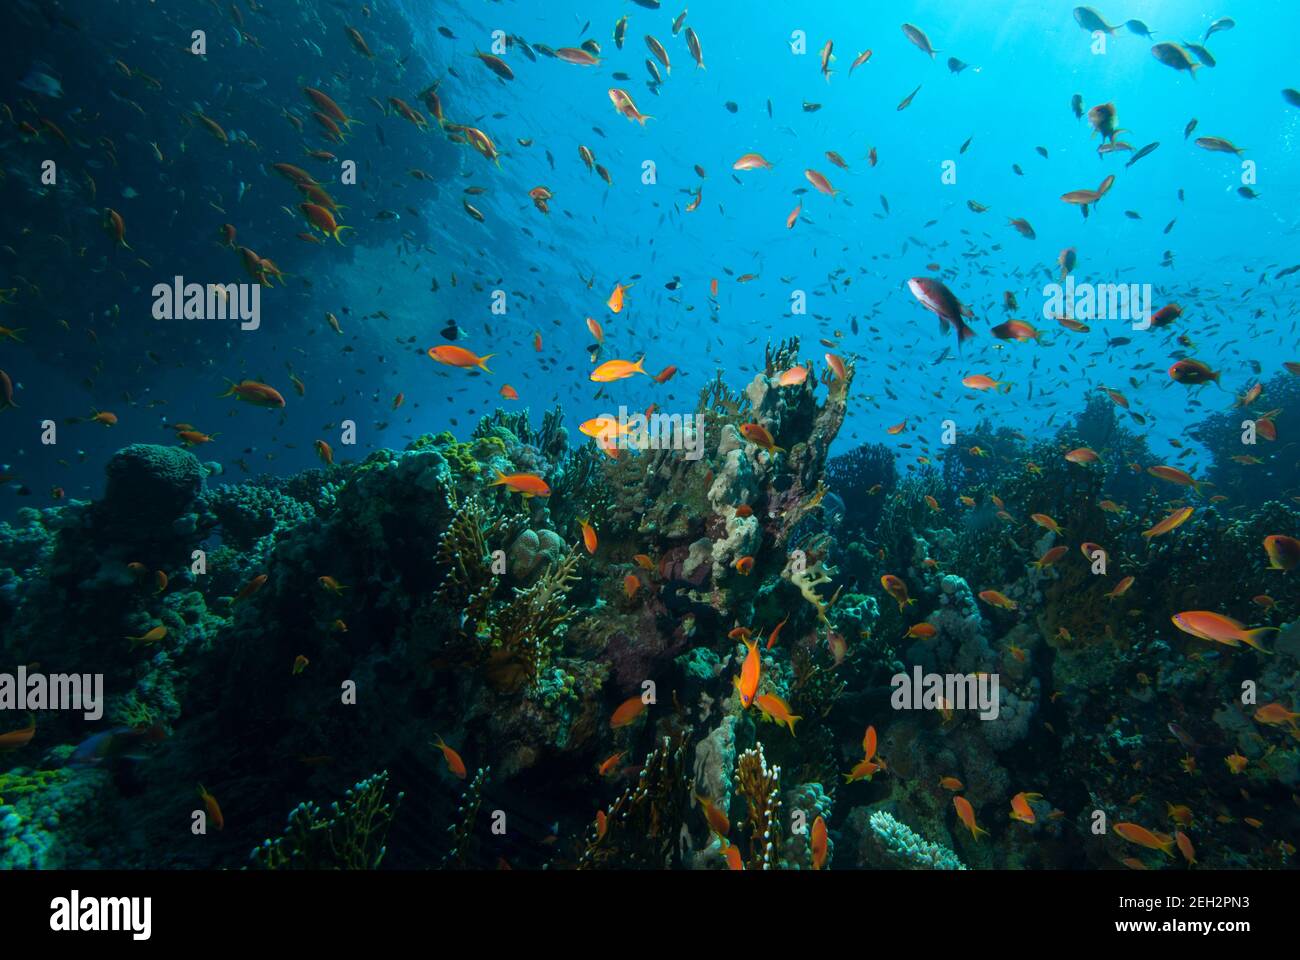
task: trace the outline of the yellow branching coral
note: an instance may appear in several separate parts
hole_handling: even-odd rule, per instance
[[[780,830],[780,767],[768,767],[761,742],[754,748],[746,751],[739,756],[736,763],[737,793],[745,798],[748,808],[748,819],[750,839],[749,854],[746,863],[747,869],[772,869],[778,865],[781,841]]]
[[[838,588],[829,600],[824,601],[817,591],[817,587],[830,583],[838,570],[826,564],[825,559],[828,537],[821,535],[803,547],[792,551],[781,576],[799,589],[804,598],[816,609],[819,622],[828,623],[826,613],[838,596]]]
[[[500,689],[516,689],[523,683],[535,683],[540,673],[549,665],[552,654],[562,638],[562,628],[578,612],[567,604],[566,596],[578,578],[575,572],[579,558],[576,545],[562,561],[549,567],[535,583],[525,589],[515,588],[514,597],[498,610],[489,614],[486,623],[490,648],[487,671],[489,679]]]

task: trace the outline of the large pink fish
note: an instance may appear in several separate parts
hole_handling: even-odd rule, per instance
[[[958,344],[975,336],[975,331],[964,322],[963,317],[972,317],[973,313],[955,297],[953,293],[941,282],[935,279],[926,277],[916,277],[908,280],[908,287],[911,293],[928,309],[939,317],[942,332],[946,334],[951,324],[957,328]]]

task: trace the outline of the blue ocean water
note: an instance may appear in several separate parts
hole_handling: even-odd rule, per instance
[[[9,101],[57,123],[71,143],[7,128],[4,287],[18,290],[0,317],[23,341],[0,340],[0,367],[14,380],[17,408],[0,417],[3,510],[47,502],[52,487],[84,499],[100,489],[104,459],[127,442],[166,440],[168,423],[186,422],[217,438],[196,452],[234,476],[310,467],[321,438],[344,460],[442,428],[463,433],[493,406],[565,407],[568,427],[618,406],[686,413],[717,371],[738,388],[762,368],[764,344],[799,335],[808,356],[858,357],[855,399],[836,450],[868,440],[898,443],[905,464],[934,449],[944,418],[964,428],[984,418],[1034,436],[1061,424],[1101,385],[1123,390],[1159,448],[1297,355],[1295,277],[1276,277],[1295,260],[1295,148],[1300,112],[1279,94],[1297,82],[1291,43],[1300,15],[1290,2],[1135,2],[1097,9],[1117,30],[1101,51],[1064,2],[965,3],[696,4],[688,14],[706,65],[698,69],[672,24],[679,10],[634,3],[267,3],[243,6],[242,25],[219,4],[63,3],[68,25],[36,2],[17,5],[31,41],[8,57]],[[243,332],[231,321],[153,319],[151,288],[178,275],[198,284],[245,279],[238,256],[215,242],[223,222],[288,276],[263,292],[261,329]],[[1174,327],[1137,332],[1125,320],[1098,320],[1076,335],[1041,314],[1064,248],[1077,250],[1076,282],[1151,284],[1154,308],[1177,302],[1185,311]],[[268,169],[275,161],[306,165],[343,206],[344,244],[304,242],[294,186]],[[905,288],[909,277],[938,275],[973,312],[977,337],[960,348]],[[502,152],[499,167],[436,127],[420,130],[393,113],[390,96],[429,113],[420,95],[435,83],[449,121],[483,129]],[[1161,64],[1124,21],[1140,18],[1159,41],[1196,42],[1223,17],[1236,23],[1205,41],[1217,64],[1190,75]],[[605,329],[600,359],[645,357],[647,372],[680,368],[665,386],[637,377],[601,391],[589,381],[590,316]],[[1125,143],[1160,147],[1128,168],[1126,151],[1098,156],[1099,137],[1070,108],[1077,93],[1085,109],[1114,102]],[[435,365],[426,354],[454,318],[465,348],[494,356],[489,375]],[[301,87],[326,89],[358,124],[344,145],[323,139]],[[231,378],[270,382],[289,400],[283,413],[216,399]],[[499,42],[503,36],[555,48],[596,40],[601,63],[585,68]],[[1219,389],[1175,384],[1164,371],[1185,355],[1222,372]],[[1114,185],[1086,219],[1059,198],[1114,173]],[[1043,331],[1037,342],[998,341],[989,328],[1014,317]],[[314,148],[357,162],[358,185],[340,184],[338,164],[303,157]],[[663,41],[672,66],[650,84],[646,34]],[[610,103],[609,88],[625,88],[649,121],[629,122]],[[1010,393],[976,392],[959,384],[970,373],[1012,382]],[[494,45],[515,76],[503,82],[473,55]],[[101,227],[105,206],[123,215],[129,252]],[[1223,137],[1246,149],[1240,157],[1196,147],[1198,136]],[[34,70],[57,78],[61,97],[19,85]],[[921,28],[938,52],[932,59],[904,36],[904,22]],[[734,160],[759,151],[772,168],[735,173]],[[631,284],[621,314],[605,307],[615,283]],[[223,146],[194,119],[201,111],[231,135]],[[608,186],[578,156],[584,144],[611,175]],[[186,51],[192,29],[208,31],[205,56]],[[358,28],[375,55],[361,56],[342,29]],[[61,164],[58,184],[39,183],[43,159]],[[358,424],[357,446],[340,446],[338,423]],[[812,189],[804,170],[826,174],[837,194]],[[554,194],[544,215],[527,196],[539,185]],[[41,445],[41,422],[59,423],[58,444]],[[113,411],[117,425],[66,421]],[[829,40],[835,57],[827,80],[818,54]],[[626,44],[617,50],[611,31],[627,15]],[[1037,239],[1022,238],[1009,219],[1031,222]],[[1246,160],[1257,199],[1241,197]],[[807,314],[791,313],[795,292],[806,293]],[[906,419],[910,428],[892,439],[883,430]],[[505,313],[493,313],[493,291],[504,291]]]

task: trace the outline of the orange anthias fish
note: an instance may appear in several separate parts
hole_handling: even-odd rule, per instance
[[[200,783],[198,787],[199,795],[203,801],[205,807],[207,818],[218,831],[224,830],[224,817],[216,798]]]
[[[788,704],[781,698],[774,694],[762,694],[755,698],[755,703],[764,714],[779,724],[785,724],[789,729],[792,735],[795,735],[794,725],[796,721],[801,720],[802,716],[792,715]]]
[[[1209,611],[1186,611],[1173,615],[1171,620],[1178,629],[1200,639],[1212,641],[1231,647],[1238,647],[1243,643],[1266,654],[1271,652],[1260,646],[1258,641],[1266,633],[1280,628],[1268,626],[1252,629],[1248,629],[1241,623],[1231,618]]]
[[[869,725],[864,734],[863,744],[864,758],[868,760],[874,759],[878,748],[878,740],[877,733],[873,725]]]
[[[1195,480],[1187,473],[1177,468],[1163,465],[1147,467],[1147,472],[1152,476],[1183,486],[1191,486],[1198,494],[1202,493],[1200,488],[1205,482]]]
[[[825,864],[828,852],[828,843],[827,828],[823,817],[819,815],[813,823],[810,839],[810,847],[812,859],[812,866],[814,870],[821,870]]]
[[[123,637],[131,642],[131,649],[134,650],[137,646],[148,645],[159,642],[167,636],[167,628],[163,625],[158,625],[141,635]]]
[[[1039,513],[1030,514],[1030,519],[1040,526],[1052,532],[1058,536],[1064,536],[1063,532],[1056,521],[1048,515]]]
[[[774,646],[782,629],[788,620],[788,616],[776,625],[769,636],[766,649],[771,650]]]
[[[777,452],[784,452],[784,448],[777,446],[770,432],[759,423],[746,423],[740,425],[739,429],[742,435],[749,441],[762,448],[770,454]]]
[[[953,801],[954,807],[961,822],[970,832],[974,840],[978,841],[980,836],[989,836],[988,832],[977,825],[973,808],[968,800],[961,796],[954,796]]]
[[[874,774],[884,769],[884,763],[878,760],[862,759],[848,774],[844,774],[846,784],[855,782],[864,779],[870,782]]]
[[[1282,703],[1275,702],[1258,708],[1252,716],[1255,721],[1268,725],[1278,725],[1287,724],[1293,732],[1297,731],[1296,720],[1300,717],[1300,713],[1289,711]]]
[[[460,779],[465,779],[467,775],[467,769],[460,755],[454,749],[447,745],[439,735],[435,735],[433,745],[441,751],[447,764],[448,770]]]
[[[427,355],[438,363],[449,366],[461,368],[478,368],[485,372],[492,373],[486,365],[487,361],[497,354],[488,354],[481,357],[466,349],[455,345],[442,345],[428,349]]]
[[[736,160],[733,164],[733,169],[739,171],[747,171],[759,169],[771,169],[772,164],[764,158],[761,154],[755,153],[746,153]]]
[[[886,574],[880,578],[882,586],[898,603],[900,612],[908,605],[915,604],[915,600],[909,597],[906,583],[900,578],[894,575]]]
[[[1010,818],[1031,825],[1036,822],[1036,816],[1030,804],[1031,801],[1042,799],[1042,794],[1022,792],[1014,796],[1011,801],[1011,809]]]
[[[265,584],[268,578],[267,574],[261,574],[253,578],[238,591],[231,601],[232,606],[238,603],[259,591]]]
[[[1284,535],[1269,535],[1264,538],[1263,545],[1269,561],[1270,569],[1285,571],[1289,571],[1295,568],[1300,561],[1300,540]]]
[[[702,809],[711,832],[720,837],[724,837],[729,833],[730,825],[729,819],[725,811],[718,807],[710,798],[697,793],[693,796]]]
[[[310,225],[322,233],[335,239],[338,244],[343,245],[341,234],[344,230],[352,230],[352,227],[339,224],[333,214],[328,208],[314,203],[305,202],[298,205]]]
[[[625,753],[621,751],[613,754],[604,761],[598,767],[598,775],[602,777],[608,776],[618,765]]]
[[[217,398],[235,397],[239,400],[257,406],[268,408],[284,408],[286,404],[283,396],[273,388],[267,385],[254,381],[245,380],[238,383],[229,380],[230,385],[226,392],[222,394]]]
[[[607,383],[629,378],[638,373],[649,376],[643,367],[645,358],[643,357],[634,363],[629,361],[616,359],[605,362],[592,371],[589,378],[592,382]]]
[[[613,291],[607,301],[607,307],[613,313],[618,314],[624,309],[625,293],[632,285],[623,285],[620,283],[616,283]],[[598,339],[604,339],[599,336]]]
[[[618,111],[628,119],[644,126],[646,120],[654,117],[640,113],[628,93],[624,90],[617,88],[610,88],[607,92],[612,103]]]
[[[597,549],[598,544],[598,540],[596,532],[593,526],[586,519],[580,519],[579,522],[582,532],[584,545],[588,553],[594,555]]]
[[[640,695],[630,698],[622,703],[613,713],[610,720],[610,727],[616,729],[630,725],[644,712],[646,704]]]
[[[762,665],[757,643],[746,639],[745,644],[748,649],[748,653],[743,663],[740,675],[734,679],[734,684],[739,694],[743,708],[747,708],[754,700],[760,682]]]
[[[1163,834],[1155,833],[1137,824],[1128,822],[1114,823],[1114,832],[1127,841],[1151,850],[1160,850],[1169,856],[1173,857],[1174,838]]]
[[[547,483],[540,477],[534,474],[523,473],[507,475],[497,470],[495,479],[488,486],[505,486],[509,489],[520,494],[526,498],[537,496],[546,497],[550,496],[551,490]]]
[[[36,724],[33,718],[27,727],[0,734],[0,753],[17,750],[27,745],[33,738],[36,731]]]
[[[997,590],[986,590],[978,593],[978,597],[993,606],[1008,610],[1014,610],[1018,608],[1018,603]]]
[[[812,184],[815,189],[824,194],[833,196],[837,194],[838,192],[824,175],[817,171],[810,168],[804,171],[806,179]]]

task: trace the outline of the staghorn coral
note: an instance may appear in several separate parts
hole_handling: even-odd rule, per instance
[[[291,811],[285,833],[275,840],[267,839],[249,854],[255,868],[271,870],[372,870],[378,868],[386,852],[384,841],[404,794],[399,792],[391,802],[383,801],[389,778],[386,770],[359,782],[345,793],[343,803],[333,802],[327,813],[312,801],[303,802]]]

